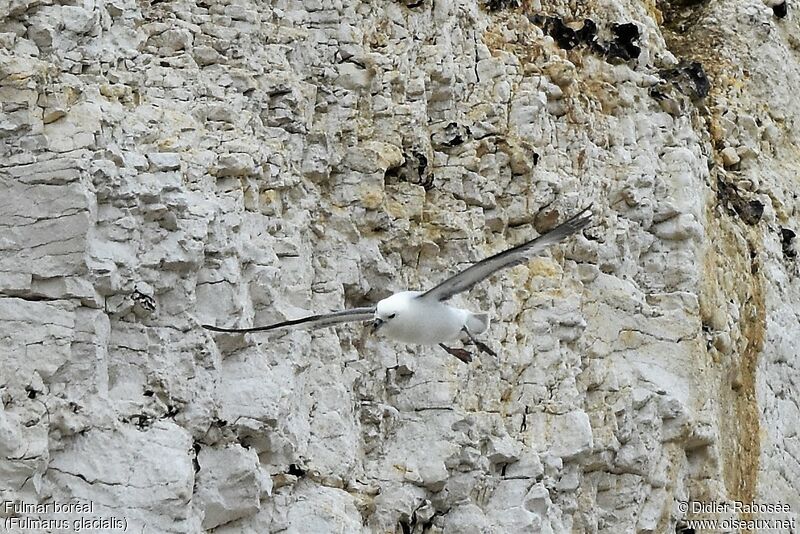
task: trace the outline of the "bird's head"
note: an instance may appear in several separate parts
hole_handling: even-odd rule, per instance
[[[394,298],[399,295],[395,295],[382,300],[377,304],[371,329],[371,333],[375,333],[384,326],[390,323],[403,313],[403,311],[406,307],[405,301],[400,299]]]

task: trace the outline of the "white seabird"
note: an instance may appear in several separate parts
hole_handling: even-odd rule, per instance
[[[324,314],[314,315],[264,326],[245,328],[225,328],[209,325],[201,325],[206,329],[217,332],[236,333],[249,333],[293,328],[297,327],[315,329],[347,322],[372,321],[372,333],[381,330],[387,337],[406,343],[429,345],[437,344],[463,362],[471,362],[471,354],[464,349],[448,347],[445,342],[456,340],[464,334],[483,352],[496,355],[489,347],[474,337],[488,330],[490,316],[483,312],[477,313],[448,305],[446,301],[457,294],[468,290],[497,271],[527,262],[532,256],[561,241],[586,227],[591,221],[590,205],[550,231],[534,239],[479,261],[427,291],[401,291],[381,300],[375,306],[361,307]]]

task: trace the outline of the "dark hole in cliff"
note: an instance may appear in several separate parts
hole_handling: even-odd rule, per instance
[[[385,170],[384,177],[384,181],[390,181],[386,179],[399,178],[400,172],[401,166],[390,167]]]
[[[424,154],[415,151],[413,154],[417,161],[418,162],[417,169],[419,175],[421,178],[424,174],[427,167],[428,162],[427,158]]]
[[[756,225],[763,215],[764,205],[763,203],[757,200],[752,200],[748,202],[740,215],[745,222],[752,225]]]
[[[521,0],[486,0],[484,3],[485,8],[489,11],[496,11],[510,9],[515,9],[521,6]]]
[[[200,471],[201,467],[198,460],[199,453],[201,448],[201,444],[195,441],[193,445],[193,449],[195,454],[192,460],[195,474]]]
[[[683,61],[676,67],[659,71],[660,75],[680,91],[693,99],[701,99],[708,95],[711,85],[710,81],[701,63],[696,61],[690,62]]]
[[[538,153],[534,152],[532,156],[533,166],[537,165],[540,159],[540,155]]]
[[[390,183],[393,181],[403,181],[423,186],[426,190],[430,190],[433,186],[434,175],[428,169],[428,159],[424,154],[416,150],[412,150],[403,154],[404,160],[402,164],[394,167],[388,168],[384,174],[384,179],[385,183]]]
[[[412,530],[410,525],[407,520],[400,519],[402,520],[399,521],[399,525],[403,534],[411,534]]]
[[[582,27],[577,31],[577,35],[579,39],[583,42],[588,43],[592,43],[597,35],[597,26],[595,22],[590,19],[584,19]]]
[[[781,228],[781,239],[782,249],[784,256],[788,259],[795,259],[797,256],[797,252],[795,248],[794,240],[796,236],[796,233],[790,229],[786,228]]]
[[[764,204],[757,200],[749,200],[744,199],[735,187],[731,184],[722,179],[718,179],[717,184],[717,196],[721,205],[727,208],[730,213],[731,209],[742,221],[749,225],[755,225],[760,221],[763,214]]]
[[[36,399],[38,393],[36,390],[29,386],[28,385],[25,389],[27,393],[28,398],[31,399]]]
[[[700,62],[693,62],[684,67],[685,72],[694,86],[695,92],[700,98],[707,96],[710,90],[710,82]]]
[[[549,32],[560,48],[567,50],[570,50],[576,47],[580,42],[579,37],[577,32],[565,24],[559,19],[551,19]]]
[[[406,4],[405,4],[407,8],[412,9],[424,4],[424,0],[413,0],[406,2]]]
[[[456,122],[450,122],[439,135],[435,134],[431,136],[431,140],[434,147],[443,148],[455,147],[464,143],[465,141],[465,136],[470,135],[470,130],[468,127],[460,125]]]
[[[650,97],[656,100],[661,100],[667,97],[667,95],[664,91],[663,84],[659,84],[650,88],[648,91]]]
[[[713,344],[713,338],[711,335],[712,328],[710,324],[705,320],[703,320],[701,328],[702,331],[706,340],[706,350],[709,351]]]
[[[558,46],[563,49],[570,50],[579,44],[577,32],[565,24],[562,20],[555,17],[551,17],[542,15],[529,15],[527,17],[529,21],[543,29],[548,35],[552,37]]]
[[[597,37],[598,31],[597,24],[590,19],[584,19],[580,28],[576,28],[576,24],[566,22],[556,17],[540,15],[528,15],[530,21],[543,29],[556,43],[562,49],[571,50],[581,45],[586,45],[593,52],[604,56],[607,61],[620,60],[626,61],[637,58],[641,51],[638,41],[640,34],[638,26],[634,23],[611,24],[610,29],[614,36],[611,41],[601,42]]]
[[[759,265],[757,260],[758,256],[756,249],[751,245],[753,244],[748,244],[751,269],[751,274],[754,275],[758,274],[759,270]]]
[[[615,36],[614,40],[607,44],[607,56],[610,58],[616,58],[624,60],[636,59],[639,56],[641,49],[636,42],[639,37],[639,30],[637,25],[633,23],[625,23],[621,24],[612,24],[611,29]]]
[[[459,135],[457,135],[445,144],[448,146],[457,146],[463,143],[464,142],[463,138]]]
[[[152,390],[146,390],[143,392],[143,396],[147,397],[151,397],[154,395],[154,391]]]
[[[781,3],[772,7],[773,13],[776,17],[781,18],[785,18],[788,13],[788,3],[789,2],[785,1]]]
[[[123,422],[129,422],[135,425],[138,429],[143,430],[149,428],[152,424],[152,417],[145,414],[134,414],[127,420],[123,419]]]
[[[301,468],[296,464],[290,464],[287,473],[294,476],[301,477],[305,476],[306,472],[307,471]]]

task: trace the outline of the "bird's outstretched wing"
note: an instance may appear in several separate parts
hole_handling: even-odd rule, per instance
[[[373,319],[375,307],[360,307],[326,314],[313,315],[298,319],[286,321],[264,326],[245,328],[223,328],[205,324],[200,326],[206,329],[217,332],[238,333],[248,333],[293,328],[297,327],[302,328],[315,329],[322,328],[345,322],[367,321]]]
[[[591,204],[550,231],[532,240],[482,260],[446,280],[426,292],[421,294],[416,298],[444,301],[459,293],[466,291],[499,270],[519,265],[528,261],[531,257],[549,246],[559,242],[586,227],[591,221]]]

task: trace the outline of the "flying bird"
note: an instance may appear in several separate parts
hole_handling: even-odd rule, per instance
[[[446,303],[452,296],[466,291],[498,271],[525,263],[534,255],[578,232],[591,223],[591,204],[550,231],[536,238],[482,260],[454,275],[427,291],[401,291],[381,300],[375,305],[310,316],[263,326],[247,328],[225,328],[203,324],[203,328],[216,332],[235,333],[248,333],[297,328],[317,329],[347,322],[372,322],[371,333],[381,331],[388,337],[405,343],[429,345],[437,344],[453,356],[466,363],[471,362],[472,356],[468,350],[447,346],[445,342],[456,340],[465,334],[480,351],[496,356],[490,347],[475,338],[489,328],[489,317],[487,313],[471,311],[451,306]]]

